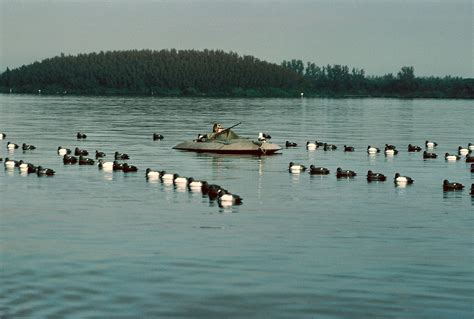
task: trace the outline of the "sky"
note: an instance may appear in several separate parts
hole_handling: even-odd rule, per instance
[[[364,69],[368,75],[396,74],[402,66],[414,66],[416,76],[443,76],[448,75],[474,78],[473,69],[473,0],[418,1],[398,0],[251,0],[226,1],[208,0],[178,0],[170,1],[148,0],[71,1],[35,0],[0,0],[0,71],[17,67],[54,56],[114,50],[143,49],[218,49],[235,52],[241,55],[252,55],[260,59],[279,64],[284,60],[299,59],[312,62],[318,65],[337,64]]]

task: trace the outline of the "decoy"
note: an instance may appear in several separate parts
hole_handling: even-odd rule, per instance
[[[428,148],[433,148],[438,146],[438,143],[431,141],[426,140],[425,142],[425,146]]]
[[[306,170],[306,167],[304,165],[296,164],[292,162],[290,162],[289,165],[289,172],[294,173],[299,173]]]
[[[11,150],[18,149],[19,147],[19,145],[9,142],[7,142],[7,149]]]
[[[414,180],[410,177],[406,176],[401,176],[398,172],[395,174],[394,181],[397,184],[413,184]]]
[[[77,163],[78,161],[78,159],[74,156],[66,154],[63,157],[63,164],[68,165],[72,165]]]
[[[314,165],[310,165],[309,174],[314,175],[328,175],[330,172],[330,170],[326,168],[322,167],[315,167]]]
[[[33,150],[37,148],[33,145],[28,145],[24,143],[22,145],[22,150]]]
[[[455,191],[462,190],[464,187],[465,186],[460,183],[455,183],[457,182],[451,183],[447,180],[444,180],[443,183],[443,190],[446,191]]]
[[[410,144],[408,146],[408,152],[419,152],[423,149],[419,146]]]
[[[55,173],[55,171],[51,169],[47,168],[43,168],[42,166],[38,166],[37,169],[37,175],[40,176],[53,176]]]
[[[423,158],[426,159],[432,159],[437,158],[437,154],[430,152],[424,151],[423,154]]]
[[[75,149],[74,155],[79,156],[87,156],[89,155],[88,151],[84,149],[79,149],[77,146]]]
[[[125,160],[129,159],[129,155],[124,153],[120,153],[116,151],[114,155],[115,159],[118,160]]]
[[[157,133],[153,133],[153,140],[162,140],[164,138],[163,135]]]
[[[64,148],[60,146],[59,145],[57,151],[58,155],[63,156],[67,154],[71,154],[71,150],[67,148]]]
[[[358,174],[354,171],[350,170],[343,170],[339,167],[338,166],[336,173],[336,177],[339,178],[346,178],[354,177]]]
[[[384,174],[380,173],[373,173],[370,169],[367,174],[367,179],[369,182],[374,181],[386,181],[386,176]]]
[[[101,152],[97,150],[96,149],[95,154],[96,159],[103,157],[104,157],[107,155],[103,152]]]

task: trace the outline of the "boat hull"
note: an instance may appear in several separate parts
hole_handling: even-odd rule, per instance
[[[266,155],[270,155],[282,149],[281,147],[276,144],[266,142],[264,143],[259,143],[248,140],[242,139],[240,140],[234,140],[228,143],[217,141],[202,142],[192,141],[185,141],[173,147],[173,149],[188,151],[226,154],[245,154]]]

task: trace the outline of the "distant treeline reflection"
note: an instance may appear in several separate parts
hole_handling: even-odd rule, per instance
[[[465,79],[458,77],[416,77],[413,67],[403,66],[396,76],[392,74],[381,76],[366,76],[364,70],[341,65],[318,66],[314,63],[298,60],[284,61],[279,65],[260,60],[252,56],[241,56],[233,52],[228,53],[220,50],[178,50],[172,49],[159,51],[145,50],[113,51],[67,56],[63,54],[11,70],[7,68],[0,76],[0,92],[7,93],[102,95],[141,95],[174,96],[247,97],[296,97],[303,91],[306,97],[317,96],[337,97],[358,96],[394,97],[470,98],[474,98],[474,79]]]

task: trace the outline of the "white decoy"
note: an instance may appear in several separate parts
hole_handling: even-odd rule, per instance
[[[161,171],[153,170],[149,168],[147,168],[146,171],[146,178],[149,179],[159,179],[162,175],[165,172]]]
[[[19,162],[18,162],[14,160],[10,160],[9,158],[5,158],[5,160],[4,164],[5,168],[10,169],[12,169],[19,165]]]
[[[177,176],[178,178],[178,174],[166,173],[164,173],[161,177],[162,180],[165,181],[173,182],[174,181]]]
[[[467,149],[469,148],[464,148],[461,146],[459,146],[458,149],[458,154],[461,155],[465,156],[466,155],[472,152],[470,151],[472,150]]]
[[[6,134],[4,133],[0,133],[0,140],[2,140],[6,138]]]
[[[380,152],[380,149],[376,147],[370,146],[370,144],[367,148],[367,152],[370,154],[375,154]]]
[[[62,148],[64,147],[59,146],[57,150],[58,155],[63,156],[67,154],[70,154],[71,152],[71,150],[67,148]]]
[[[426,147],[429,148],[433,148],[437,146],[438,144],[438,143],[431,141],[426,140],[425,143]]]
[[[411,184],[415,181],[413,179],[407,176],[402,176],[398,173],[396,173],[394,178],[394,182],[397,184]]]
[[[391,148],[385,147],[385,151],[384,149],[385,156],[386,155],[392,156],[398,154],[398,150]]]
[[[19,147],[19,145],[9,142],[7,142],[7,149],[11,150],[16,149],[20,148]]]
[[[104,160],[100,159],[98,162],[98,168],[107,171],[112,171],[114,166],[114,162],[110,162],[110,161],[105,162]]]
[[[445,155],[445,159],[448,161],[456,161],[460,159],[460,156],[452,154],[446,153]]]
[[[300,164],[296,164],[292,162],[290,162],[289,165],[289,171],[292,173],[299,173],[306,170],[306,168],[305,166]]]
[[[184,186],[188,185],[188,179],[187,177],[177,176],[176,176],[173,181],[175,185],[180,185]]]
[[[314,142],[307,141],[306,146],[307,149],[310,150],[315,150],[317,148],[317,144]]]

